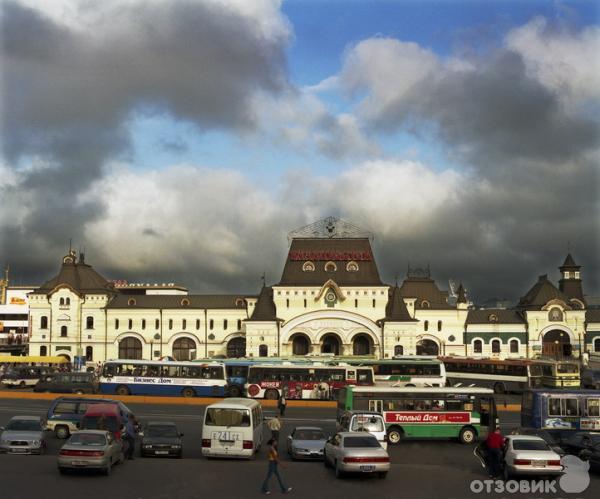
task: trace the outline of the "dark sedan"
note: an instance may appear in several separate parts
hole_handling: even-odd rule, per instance
[[[149,422],[144,429],[141,445],[141,456],[158,456],[182,458],[183,452],[182,440],[183,434],[178,431],[175,423],[165,422]]]

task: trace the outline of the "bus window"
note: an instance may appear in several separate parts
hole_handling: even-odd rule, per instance
[[[481,426],[485,426],[489,427],[492,424],[493,420],[491,417],[492,411],[492,407],[493,399],[483,398],[479,399],[480,411],[480,422]],[[465,403],[465,410],[473,410],[466,408],[470,405],[472,409],[472,404],[468,403]]]
[[[578,400],[575,398],[569,398],[564,400],[565,404],[565,415],[570,416],[579,415],[579,409]]]
[[[361,384],[372,384],[373,381],[372,376],[372,371],[369,369],[358,369],[358,383]]]
[[[418,411],[427,411],[431,410],[432,402],[431,400],[415,400],[415,410]]]
[[[587,416],[591,416],[600,417],[600,398],[591,398],[587,399]]]
[[[462,404],[463,406],[462,401],[458,400],[449,400],[445,401],[447,411],[460,411],[463,409]]]
[[[444,411],[445,409],[445,401],[443,400],[433,400],[432,403],[432,410],[437,411]]]
[[[549,398],[548,403],[548,412],[549,416],[560,416],[561,414],[561,400],[557,398]]]

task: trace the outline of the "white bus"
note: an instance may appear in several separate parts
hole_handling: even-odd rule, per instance
[[[230,398],[225,401],[209,405],[205,412],[202,433],[202,454],[207,457],[226,457],[251,459],[260,448],[263,441],[263,420],[262,407],[256,400],[240,398]]]

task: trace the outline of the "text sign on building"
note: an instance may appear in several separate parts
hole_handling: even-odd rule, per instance
[[[289,259],[295,261],[305,261],[309,260],[314,261],[372,261],[372,256],[370,251],[304,251],[296,250],[289,252]]]

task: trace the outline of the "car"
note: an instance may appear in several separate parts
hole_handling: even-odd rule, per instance
[[[583,388],[589,388],[596,389],[600,390],[600,369],[588,369],[583,370],[581,377],[581,383]]]
[[[579,455],[584,449],[589,449],[599,444],[600,444],[600,433],[594,432],[577,432],[565,438],[563,444],[568,453],[575,455]]]
[[[343,412],[337,422],[336,427],[338,432],[367,432],[375,436],[383,448],[387,450],[388,440],[385,422],[383,417],[380,413],[373,411],[353,410]]]
[[[183,433],[179,432],[174,422],[148,422],[145,427],[142,433],[141,448],[141,457],[152,456],[161,456],[183,458],[183,448],[182,441]]]
[[[306,426],[294,428],[287,438],[287,452],[292,459],[315,459],[319,460],[323,459],[323,453],[327,438],[322,428]]]
[[[380,478],[385,478],[390,468],[390,459],[388,453],[380,444],[376,437],[368,433],[362,434],[358,434],[354,432],[339,432],[327,440],[324,451],[324,461],[325,467],[334,467],[336,478],[340,478],[346,473],[352,472],[361,473],[377,473]]]
[[[13,416],[5,428],[0,428],[2,432],[0,435],[0,452],[15,454],[43,454],[46,450],[46,440],[44,432],[45,424],[43,420],[38,416]]]
[[[583,460],[589,462],[590,466],[590,469],[597,473],[600,473],[600,444],[597,440],[588,447],[584,449],[579,452],[578,457]]]
[[[551,449],[544,439],[538,436],[530,435],[510,435],[506,437],[504,448],[503,471],[504,478],[508,480],[517,475],[534,475],[541,476],[560,475],[563,471],[563,467],[561,464],[561,456]]]
[[[523,435],[530,435],[537,436],[543,439],[549,446],[552,450],[562,457],[567,453],[564,448],[561,444],[562,439],[557,435],[543,429],[529,428],[520,428],[513,433]]]
[[[87,394],[98,393],[98,383],[95,377],[94,373],[80,372],[67,372],[65,373],[56,373],[41,377],[33,389],[34,392],[43,393],[64,393]]]
[[[124,462],[124,455],[122,443],[113,437],[109,431],[103,430],[82,430],[73,434],[62,447],[59,452],[57,460],[58,469],[61,474],[71,469],[96,469],[102,471],[103,474],[110,475],[113,465]]]

